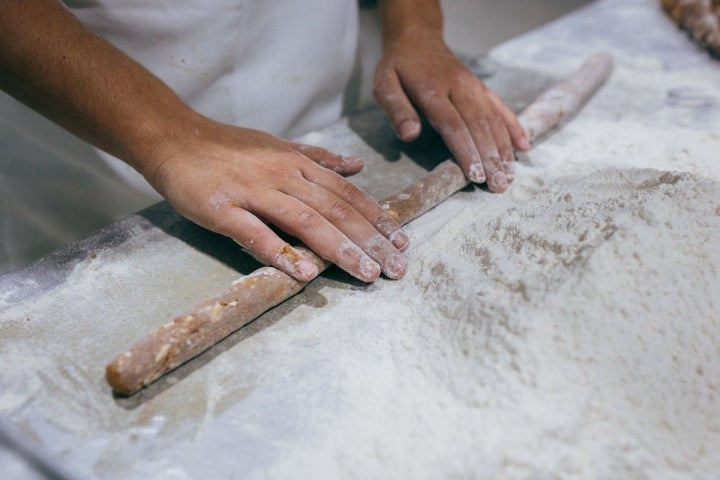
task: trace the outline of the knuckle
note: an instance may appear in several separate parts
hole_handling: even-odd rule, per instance
[[[492,182],[494,177],[496,173],[504,171],[500,162],[499,158],[495,157],[496,158],[489,159],[483,163],[484,167],[488,180]]]
[[[501,163],[501,158],[500,154],[498,150],[494,144],[484,145],[480,150],[481,156],[485,165],[489,166],[493,166],[498,167]]]
[[[395,249],[394,247],[386,237],[381,234],[374,235],[363,247],[365,251],[374,259],[380,261],[384,261]]]
[[[445,100],[448,96],[442,85],[434,81],[430,80],[421,83],[418,87],[419,92],[417,96],[420,103],[426,105],[434,105]]]
[[[381,99],[385,94],[386,87],[386,83],[384,79],[380,75],[376,75],[373,80],[372,87],[372,92],[373,96],[377,99]]]
[[[466,128],[459,117],[445,112],[439,112],[433,116],[427,118],[433,128],[447,141],[452,143],[453,139],[459,138],[460,133]]]
[[[287,157],[284,158],[279,156],[273,161],[267,162],[263,165],[264,175],[265,179],[270,180],[274,184],[287,181],[290,176],[291,168]]]
[[[391,78],[391,74],[381,65],[379,65],[376,73],[373,78],[372,85],[372,92],[377,98],[384,96],[391,88],[392,83]]]
[[[492,130],[490,123],[488,123],[487,118],[482,117],[472,122],[472,127],[475,131],[480,132],[487,137],[491,134]]]
[[[445,81],[442,81],[436,77],[431,76],[418,81],[417,88],[423,90],[436,93],[445,90]]]
[[[351,213],[352,208],[349,204],[341,200],[337,200],[339,201],[334,202],[329,211],[329,219],[335,222],[340,222],[345,220]]]
[[[448,78],[448,82],[451,90],[454,94],[461,95],[469,99],[477,99],[478,95],[483,95],[483,84],[473,75],[464,69],[462,70],[453,72]]]
[[[507,161],[514,160],[514,151],[511,145],[508,144],[504,142],[498,147],[500,157],[503,159]]]
[[[389,89],[386,89],[381,91],[379,90],[374,93],[375,98],[382,107],[391,118],[396,118],[400,116],[407,115],[407,112],[410,105],[408,100],[403,92],[394,91]]]
[[[489,123],[494,130],[501,131],[506,130],[505,122],[501,115],[497,112],[492,112],[489,118]]]
[[[250,251],[255,254],[262,257],[266,257],[266,242],[264,241],[265,235],[264,229],[258,226],[249,226],[243,230],[243,239],[237,242]]]
[[[241,212],[244,212],[236,202],[228,199],[224,199],[216,201],[211,201],[212,205],[212,210],[208,216],[209,220],[207,225],[210,230],[227,235],[231,234],[232,228],[234,221]]]
[[[300,228],[304,230],[314,227],[316,223],[316,215],[314,211],[307,209],[303,209],[297,214],[295,222],[298,226]]]
[[[340,190],[341,196],[348,204],[354,205],[360,203],[364,203],[367,199],[365,195],[360,188],[353,184],[349,182],[345,181]]]

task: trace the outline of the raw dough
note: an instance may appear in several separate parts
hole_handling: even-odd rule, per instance
[[[720,58],[720,0],[661,0],[662,5],[665,10],[680,27],[688,32],[695,41],[716,57]]]

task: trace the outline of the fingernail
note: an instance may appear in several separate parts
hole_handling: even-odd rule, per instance
[[[519,142],[520,144],[520,148],[523,150],[527,150],[530,148],[530,144],[529,141],[526,136],[522,136]]]
[[[405,251],[409,245],[409,237],[403,230],[398,230],[390,235],[390,240],[397,249],[401,251]]]
[[[367,282],[371,282],[377,279],[381,273],[381,269],[379,265],[368,256],[363,256],[360,261],[359,267],[361,276],[360,279]]]
[[[407,269],[407,262],[403,256],[398,254],[394,254],[390,256],[386,266],[385,273],[388,278],[394,279],[398,279],[403,277]]]
[[[420,128],[420,123],[410,120],[405,120],[407,121],[402,122],[398,128],[398,136],[403,140],[409,140],[413,138],[419,134]]]
[[[363,162],[360,158],[356,157],[347,157],[343,156],[342,158],[341,156],[342,163],[345,168],[356,168],[361,167],[363,166]]]
[[[303,281],[309,281],[315,278],[319,274],[318,269],[316,265],[312,262],[308,260],[304,259],[299,259],[294,265],[295,277]]]
[[[472,182],[477,183],[484,183],[486,180],[486,175],[483,167],[481,163],[477,162],[470,165],[467,173],[468,177]]]
[[[493,174],[492,179],[492,185],[498,189],[503,190],[507,188],[508,182],[505,173],[501,171],[498,171]]]
[[[316,277],[319,273],[317,265],[313,262],[305,257],[303,253],[290,246],[289,244],[285,244],[278,252],[276,259],[277,265],[281,266],[283,270],[289,273],[295,278],[302,281],[309,281]]]

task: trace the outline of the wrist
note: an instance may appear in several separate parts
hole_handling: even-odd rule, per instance
[[[382,35],[383,45],[386,49],[396,42],[419,35],[426,37],[434,37],[443,40],[443,18],[438,0],[385,0],[380,3],[380,8],[382,19]]]
[[[148,182],[162,194],[162,188],[160,184],[159,172],[165,162],[177,156],[188,149],[190,140],[198,135],[199,131],[206,129],[206,125],[210,120],[197,113],[178,100],[180,104],[162,111],[162,114],[146,116],[133,127],[133,132],[126,136],[120,150],[120,157],[139,172]]]

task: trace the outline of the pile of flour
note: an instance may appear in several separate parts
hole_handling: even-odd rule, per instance
[[[717,396],[720,373],[720,301],[717,296],[720,279],[720,183],[687,173],[609,169],[586,176],[559,179],[521,201],[507,199],[504,206],[484,211],[478,199],[457,200],[445,211],[428,213],[443,218],[443,227],[434,232],[432,218],[409,228],[414,237],[429,240],[416,242],[411,250],[409,278],[349,296],[342,307],[312,321],[340,323],[345,335],[314,347],[314,359],[326,353],[329,363],[312,367],[323,370],[323,395],[333,406],[310,400],[296,409],[312,426],[303,441],[284,446],[284,454],[260,475],[292,475],[302,470],[323,478],[493,478],[522,479],[565,478],[713,478],[720,469],[720,401]],[[327,378],[338,378],[332,391],[327,390]],[[452,209],[457,213],[448,223],[446,215]]]

